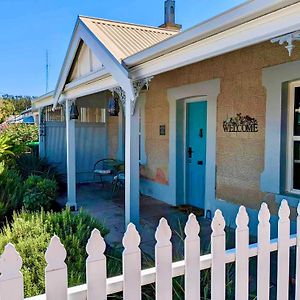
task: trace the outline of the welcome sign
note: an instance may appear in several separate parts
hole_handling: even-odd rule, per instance
[[[232,117],[228,119],[223,122],[223,126],[224,132],[258,132],[258,121],[254,118],[251,117],[247,115],[242,117],[241,112],[234,117]]]

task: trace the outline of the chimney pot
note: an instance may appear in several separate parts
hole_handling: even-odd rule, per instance
[[[179,30],[183,27],[181,25],[177,24],[176,23],[175,4],[175,0],[165,0],[165,22],[159,27],[163,28],[175,30]]]

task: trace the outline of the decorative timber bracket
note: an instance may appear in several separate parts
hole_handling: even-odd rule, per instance
[[[135,111],[137,101],[140,94],[140,93],[144,87],[145,87],[148,91],[150,82],[153,78],[154,77],[150,77],[143,79],[132,82],[133,89],[134,93],[134,97],[135,98],[131,99],[131,115],[133,115]],[[111,89],[110,90],[114,96],[115,92],[118,95],[123,107],[125,113],[126,95],[126,91],[124,91],[122,87],[119,86]]]
[[[300,31],[297,31],[284,35],[274,38],[270,41],[273,43],[280,43],[278,44],[283,45],[285,44],[285,47],[288,51],[290,57],[292,54],[293,49],[295,48],[294,41],[300,41]]]

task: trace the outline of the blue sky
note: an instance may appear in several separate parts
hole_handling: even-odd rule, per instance
[[[45,0],[0,0],[0,10],[1,14],[0,21],[0,94],[4,93],[22,95],[33,95],[38,96],[45,93],[45,62],[46,50],[48,50],[50,67],[49,76],[49,91],[54,88],[58,77],[76,19],[78,14],[149,25],[160,25],[163,21],[163,6],[164,0]],[[183,24],[183,30],[243,2],[245,0],[177,0],[177,23]]]

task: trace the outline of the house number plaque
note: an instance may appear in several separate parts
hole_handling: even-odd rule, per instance
[[[254,132],[254,133],[258,132],[258,121],[254,118],[251,117],[247,115],[242,117],[241,112],[234,117],[232,117],[228,119],[223,122],[223,128],[224,132]]]

